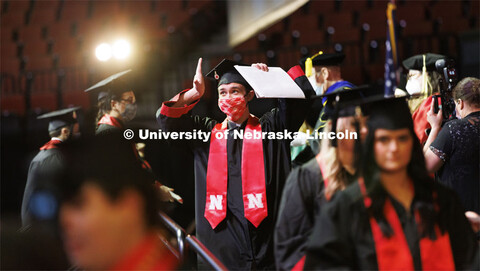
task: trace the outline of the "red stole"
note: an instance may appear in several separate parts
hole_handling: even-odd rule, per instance
[[[304,270],[304,266],[306,258],[305,254],[295,265],[291,270],[292,271],[299,271]]]
[[[58,144],[62,143],[62,141],[61,140],[53,139],[52,139],[41,147],[40,150],[46,150],[58,148]]]
[[[102,117],[97,124],[97,126],[101,124],[105,124],[113,126],[119,128],[123,128],[123,126],[118,119],[115,118],[107,114],[106,114],[102,116]]]
[[[377,262],[379,270],[414,270],[413,259],[398,216],[390,200],[387,198],[384,205],[384,211],[385,217],[392,228],[394,233],[391,237],[384,236],[375,218],[370,217],[370,224],[375,245]],[[454,270],[455,268],[448,232],[442,235],[437,225],[434,227],[437,239],[433,240],[427,237],[421,238],[419,243],[422,267],[422,270]],[[359,183],[361,191],[364,197],[364,203],[367,209],[371,204],[371,199],[368,197],[364,183],[363,178],[359,178]],[[416,211],[415,215],[418,225],[420,216]]]
[[[205,217],[209,222],[213,230],[226,216],[228,176],[226,121],[218,124],[212,129],[207,172],[206,191]],[[262,137],[256,139],[252,136],[250,139],[244,138],[242,150],[242,186],[245,218],[251,222],[256,228],[268,214],[267,207],[265,179],[265,174]],[[244,131],[244,135],[258,133],[261,135],[261,126],[257,117],[250,116]]]

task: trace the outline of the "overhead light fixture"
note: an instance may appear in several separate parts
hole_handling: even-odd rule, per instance
[[[131,50],[130,43],[125,40],[121,39],[122,40],[117,40],[113,45],[113,56],[117,59],[126,59],[130,54]]]
[[[107,43],[102,43],[96,47],[95,54],[98,60],[102,61],[103,62],[108,61],[112,56],[112,47]]]

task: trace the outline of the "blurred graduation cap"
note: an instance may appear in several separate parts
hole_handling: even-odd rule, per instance
[[[344,87],[337,90],[336,91],[321,95],[312,96],[311,99],[321,99],[326,98],[324,105],[324,113],[327,118],[331,118],[335,115],[338,117],[342,117],[351,116],[355,115],[355,107],[363,104],[373,99],[383,98],[383,96],[380,96],[380,91],[369,85],[365,85],[352,88]]]
[[[363,116],[369,116],[371,108],[375,103],[390,99],[385,97],[382,89],[378,86],[367,85],[357,86],[359,87],[349,88],[345,87],[330,93],[321,95],[312,96],[311,99],[321,99],[326,98],[324,105],[324,118],[332,120],[332,127],[336,127],[337,119],[341,117],[357,116],[359,109]],[[335,138],[331,140],[332,146],[336,146],[336,140]]]
[[[421,54],[413,56],[404,60],[402,63],[405,68],[409,70],[417,70],[422,71],[424,65],[426,66],[426,70],[429,71],[434,71],[436,70],[435,63],[437,60],[442,59],[446,59],[446,56],[438,54],[428,53],[424,54]],[[425,57],[425,62],[424,59],[424,55]]]
[[[318,53],[310,57],[304,58],[300,61],[300,66],[304,67],[306,76],[309,77],[312,73],[312,67],[315,66],[336,66],[340,65],[343,61],[345,57],[345,54],[341,53],[324,53],[323,51],[319,51]]]
[[[130,69],[112,75],[104,79],[92,86],[85,90],[85,92],[94,93],[98,93],[98,100],[100,100],[108,95],[113,93],[120,94],[124,92],[129,91],[133,89],[132,76],[131,69]]]
[[[362,103],[362,112],[370,117],[368,118],[369,128],[373,129],[380,128],[391,130],[395,130],[405,128],[411,128],[413,132],[413,122],[411,113],[407,102],[406,97],[389,97],[376,96],[365,99]]]
[[[208,72],[206,76],[214,79],[218,82],[218,86],[223,85],[221,84],[237,83],[241,84],[245,87],[247,91],[253,89],[234,67],[235,65],[244,66],[248,66],[248,65],[230,60],[224,58],[221,62],[210,71]]]
[[[38,116],[37,119],[47,119],[49,120],[49,124],[48,129],[49,132],[54,131],[66,126],[74,124],[77,122],[77,117],[75,111],[81,108],[79,105],[78,107],[76,107],[68,108],[51,112]]]
[[[407,97],[385,97],[384,94],[376,91],[367,86],[363,86],[345,92],[344,94],[340,93],[340,99],[337,103],[338,111],[338,117],[349,116],[354,116],[356,112],[355,108],[359,106],[363,115],[365,116],[369,116],[369,123],[373,123],[375,127],[379,127],[393,130],[410,127],[413,129],[413,124],[410,110],[407,101]]]
[[[356,116],[358,106],[362,104],[362,101],[366,100],[370,96],[374,95],[374,90],[371,86],[366,85],[353,88],[349,88],[345,87],[326,94],[313,96],[310,98],[315,99],[321,99],[326,98],[323,109],[323,115],[322,119],[332,119],[332,127],[336,127],[338,117],[343,117]],[[337,146],[336,138],[331,139],[331,144],[334,148]]]

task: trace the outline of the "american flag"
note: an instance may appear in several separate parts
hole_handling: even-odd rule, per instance
[[[389,97],[394,96],[396,85],[397,84],[396,71],[398,61],[397,58],[397,50],[395,30],[395,13],[396,7],[395,2],[396,1],[392,0],[388,3],[386,12],[387,18],[387,28],[386,51],[385,72],[384,76],[385,84],[384,93],[385,97]]]

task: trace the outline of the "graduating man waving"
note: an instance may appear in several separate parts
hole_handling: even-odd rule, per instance
[[[218,82],[218,106],[228,116],[221,124],[212,119],[192,116],[189,112],[203,95],[205,87],[200,58],[192,89],[184,90],[169,101],[163,103],[157,114],[157,119],[163,131],[181,132],[194,131],[211,132],[210,141],[194,140],[188,141],[186,145],[193,151],[195,163],[197,237],[224,263],[229,270],[268,269],[275,269],[273,254],[273,231],[283,186],[290,169],[290,138],[276,139],[234,137],[240,133],[279,132],[296,132],[303,121],[309,107],[306,99],[279,99],[278,107],[258,118],[250,114],[247,103],[253,99],[254,92],[248,83],[234,68],[238,63],[225,59],[207,75],[215,78]],[[289,74],[302,89],[307,98],[315,94],[312,88],[300,67],[296,66],[289,70]],[[251,65],[267,73],[268,67],[264,64]],[[172,139],[172,143],[179,142]]]

